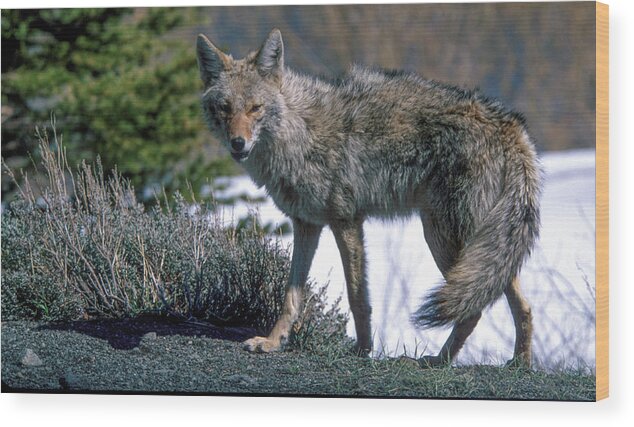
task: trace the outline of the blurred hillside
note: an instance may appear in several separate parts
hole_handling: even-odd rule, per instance
[[[258,47],[273,26],[281,29],[285,44],[286,65],[311,73],[335,75],[344,72],[351,63],[415,71],[427,78],[448,82],[469,88],[479,87],[483,93],[500,99],[513,108],[524,113],[541,150],[555,150],[594,146],[595,124],[595,25],[594,4],[590,2],[524,3],[455,4],[231,7],[206,8],[199,11],[205,21],[204,25],[179,28],[181,37],[189,37],[196,32],[203,32],[221,47],[230,49],[234,57],[240,57]]]
[[[200,117],[197,95],[201,89],[195,59],[195,34],[202,32],[237,58],[258,47],[273,26],[281,29],[284,38],[286,66],[308,73],[337,76],[353,63],[414,71],[423,76],[469,88],[476,87],[524,114],[540,150],[558,150],[594,146],[595,124],[595,72],[594,3],[560,3],[283,6],[186,8],[166,11],[154,9],[128,9],[21,11],[2,10],[2,155],[10,166],[28,168],[28,152],[32,152],[35,125],[45,126],[52,110],[57,114],[58,130],[64,134],[72,163],[99,154],[107,170],[116,164],[123,175],[131,178],[138,189],[163,186],[169,190],[184,189],[188,179],[198,193],[206,177],[238,170],[215,141],[211,141]],[[2,195],[11,190],[3,179]]]

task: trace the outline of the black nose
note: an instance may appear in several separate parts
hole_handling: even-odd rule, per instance
[[[245,145],[245,141],[244,138],[240,137],[236,137],[232,139],[231,139],[230,143],[233,151],[238,152],[242,151]]]

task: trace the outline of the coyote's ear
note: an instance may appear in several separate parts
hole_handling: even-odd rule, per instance
[[[225,54],[212,43],[207,37],[202,34],[199,34],[197,40],[197,56],[199,69],[202,81],[206,87],[210,86],[215,79],[217,79],[221,72],[230,69],[232,65],[232,58]]]
[[[273,29],[270,33],[255,57],[258,72],[264,77],[272,77],[279,82],[282,78],[284,63],[284,50],[281,32],[277,29]]]

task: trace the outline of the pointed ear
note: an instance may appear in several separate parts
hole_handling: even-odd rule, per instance
[[[221,72],[228,70],[232,67],[232,58],[225,54],[212,43],[207,37],[202,34],[199,34],[197,40],[197,56],[200,75],[205,87],[210,86],[214,80],[218,78]]]
[[[281,32],[277,29],[273,29],[264,43],[256,55],[256,65],[259,73],[264,77],[272,77],[277,80],[281,81],[284,65],[284,50]]]

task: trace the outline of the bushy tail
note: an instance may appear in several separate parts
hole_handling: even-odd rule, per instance
[[[462,321],[480,312],[497,300],[518,273],[525,259],[530,253],[539,233],[539,207],[541,171],[533,146],[527,135],[523,132],[516,146],[518,150],[508,155],[506,179],[502,195],[479,228],[469,240],[461,251],[455,264],[446,275],[446,283],[432,291],[424,303],[413,316],[413,320],[418,326],[429,327],[440,326]]]

